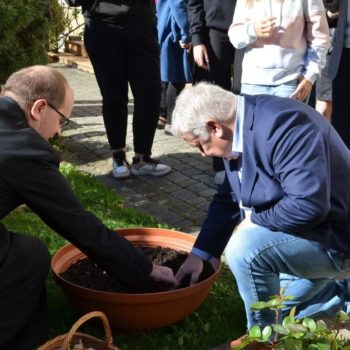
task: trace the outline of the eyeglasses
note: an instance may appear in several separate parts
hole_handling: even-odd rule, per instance
[[[71,120],[62,113],[55,107],[51,104],[52,103],[47,102],[48,106],[61,116],[62,119],[60,121],[60,127],[62,128],[68,125],[70,121]]]

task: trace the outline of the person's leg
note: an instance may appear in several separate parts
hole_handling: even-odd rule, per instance
[[[159,114],[161,91],[159,56],[159,46],[157,38],[155,23],[147,23],[146,25],[130,26],[124,34],[124,42],[128,47],[126,59],[128,63],[127,68],[127,73],[134,99],[133,130],[134,136],[134,149],[135,153],[142,154],[150,156]]]
[[[219,86],[226,90],[231,91],[232,89],[232,72],[235,52],[234,48],[230,42],[228,36],[227,32],[224,32],[213,29],[209,29],[209,44],[207,49],[208,51],[210,69],[209,72],[209,80]]]
[[[328,120],[330,121],[331,120],[332,110],[332,100],[325,100],[317,99],[316,102],[315,109],[321,114]]]
[[[228,91],[232,91],[232,73],[235,51],[235,50],[229,40],[227,32],[220,31],[210,28],[209,31],[209,42],[207,46],[210,69],[208,73],[208,80]],[[223,182],[225,173],[222,159],[218,157],[213,157],[213,169],[216,173],[214,179],[214,183],[219,184]]]
[[[232,92],[235,94],[240,94],[241,92],[241,87],[242,67],[242,63],[245,52],[245,48],[241,49],[236,49],[235,51],[233,67],[233,77]]]
[[[50,265],[50,256],[45,244],[38,239],[29,235],[11,234],[12,237],[10,250],[5,260],[0,268],[0,315],[2,316],[0,320],[0,349],[19,350],[26,350],[31,349],[39,345],[45,341],[47,332],[46,315],[45,280],[46,280]]]
[[[350,121],[348,109],[348,103],[350,95],[349,91],[350,69],[350,48],[343,48],[343,51],[339,67],[338,73],[336,77],[333,81],[332,90],[333,109],[331,122],[334,127],[337,131],[349,149],[350,147]]]
[[[85,46],[94,69],[95,74],[102,96],[102,109],[104,122],[108,141],[112,151],[122,150],[125,146],[127,129],[127,121],[128,111],[127,107],[128,101],[128,85],[126,71],[126,65],[127,59],[124,47],[120,37],[122,30],[108,24],[90,19],[86,19],[85,32],[84,38]]]
[[[164,81],[162,81],[161,84],[161,97],[160,108],[159,119],[157,127],[159,129],[163,129],[167,121],[167,103],[166,98],[168,86],[169,83]]]
[[[148,175],[161,176],[165,175],[171,171],[171,167],[160,163],[151,158],[153,141],[157,125],[159,114],[161,91],[160,71],[159,60],[159,47],[156,28],[156,23],[147,23],[147,24],[129,26],[124,33],[123,41],[127,47],[127,73],[130,85],[134,98],[133,131],[134,137],[134,149],[135,155],[131,169],[131,173],[135,175]]]
[[[296,304],[299,316],[309,316],[328,311],[341,308],[345,301],[346,294],[335,278],[345,272],[350,273],[350,264],[340,267],[341,263],[335,257],[331,257],[319,243],[281,232],[275,232],[258,226],[243,230],[237,230],[231,238],[226,249],[226,255],[229,266],[236,279],[240,294],[245,304],[247,319],[249,328],[256,324],[264,326],[275,322],[275,314],[272,310],[252,311],[249,306],[256,301],[267,301],[271,296],[279,294],[281,285],[287,286],[286,295],[291,295],[295,298],[288,303],[288,309]],[[291,278],[286,282],[287,274],[295,277]]]
[[[183,83],[169,82],[166,94],[167,107],[168,113],[168,118],[167,123],[171,125],[172,119],[172,114],[175,106],[175,102],[177,97],[185,87],[185,83]]]
[[[286,308],[282,310],[285,317],[290,311],[293,306],[296,306],[296,317],[303,318],[311,316],[311,317],[318,318],[321,316],[327,316],[334,317],[337,311],[339,311],[343,306],[348,297],[345,287],[345,285],[342,281],[338,281],[334,279],[323,278],[319,279],[307,279],[299,278],[295,276],[286,274],[280,274],[280,279],[281,287],[285,287],[285,295],[290,295],[294,297],[293,301],[285,301]]]
[[[332,80],[328,76],[328,70],[330,55],[327,55],[326,65],[322,70],[320,78],[316,80],[315,85],[314,83],[315,89],[315,109],[320,113],[326,117],[329,121],[331,120],[332,110]]]
[[[89,57],[94,69],[95,74],[102,96],[102,113],[107,137],[113,156],[113,176],[117,178],[124,178],[130,175],[125,153],[128,111],[127,107],[128,101],[128,84],[126,74],[125,61],[126,63],[124,48],[120,36],[120,30],[114,26],[98,21],[86,19],[84,41]]]

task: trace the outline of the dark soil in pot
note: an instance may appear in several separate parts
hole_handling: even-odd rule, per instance
[[[74,284],[87,288],[106,292],[129,293],[145,293],[160,292],[166,290],[167,288],[151,281],[149,281],[145,286],[140,286],[140,290],[130,290],[111,276],[105,271],[100,268],[93,262],[88,257],[73,264],[64,272],[60,274],[62,278]],[[170,248],[152,247],[141,247],[136,249],[138,249],[154,263],[162,266],[166,266],[172,269],[175,274],[188,255],[188,253],[183,251],[178,251]],[[204,266],[198,282],[203,281],[215,273],[210,263],[204,261]],[[182,281],[178,288],[188,287],[190,282],[190,277],[188,274]]]

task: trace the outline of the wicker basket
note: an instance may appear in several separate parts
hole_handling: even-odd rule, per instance
[[[73,349],[74,345],[80,342],[80,339],[86,348],[92,348],[95,350],[121,350],[113,345],[113,340],[110,326],[107,318],[105,314],[99,311],[93,311],[83,316],[75,322],[68,333],[57,337],[49,341],[45,344],[39,347],[37,350],[69,350]],[[88,320],[96,317],[100,318],[102,321],[105,333],[105,339],[104,341],[83,333],[76,332],[78,328]]]

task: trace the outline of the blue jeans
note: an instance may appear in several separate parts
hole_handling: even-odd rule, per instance
[[[238,230],[233,234],[226,248],[226,257],[230,268],[236,279],[239,291],[245,305],[248,329],[255,325],[265,326],[276,322],[274,311],[268,309],[259,311],[254,311],[249,308],[251,304],[258,301],[268,301],[270,296],[279,295],[281,286],[286,288],[285,295],[294,296],[293,300],[285,303],[286,307],[282,311],[281,317],[286,316],[292,307],[296,305],[296,317],[301,318],[309,316],[317,318],[324,316],[333,316],[336,312],[344,307],[344,303],[349,299],[347,292],[347,281],[343,276],[350,276],[350,259],[343,259],[325,250],[321,244],[282,232],[276,232],[256,225],[245,229]]]
[[[249,84],[242,83],[241,89],[241,93],[244,94],[252,95],[265,94],[278,96],[283,97],[289,97],[295,90],[298,84],[298,80],[294,80],[280,85],[271,86],[267,85],[263,85]]]

